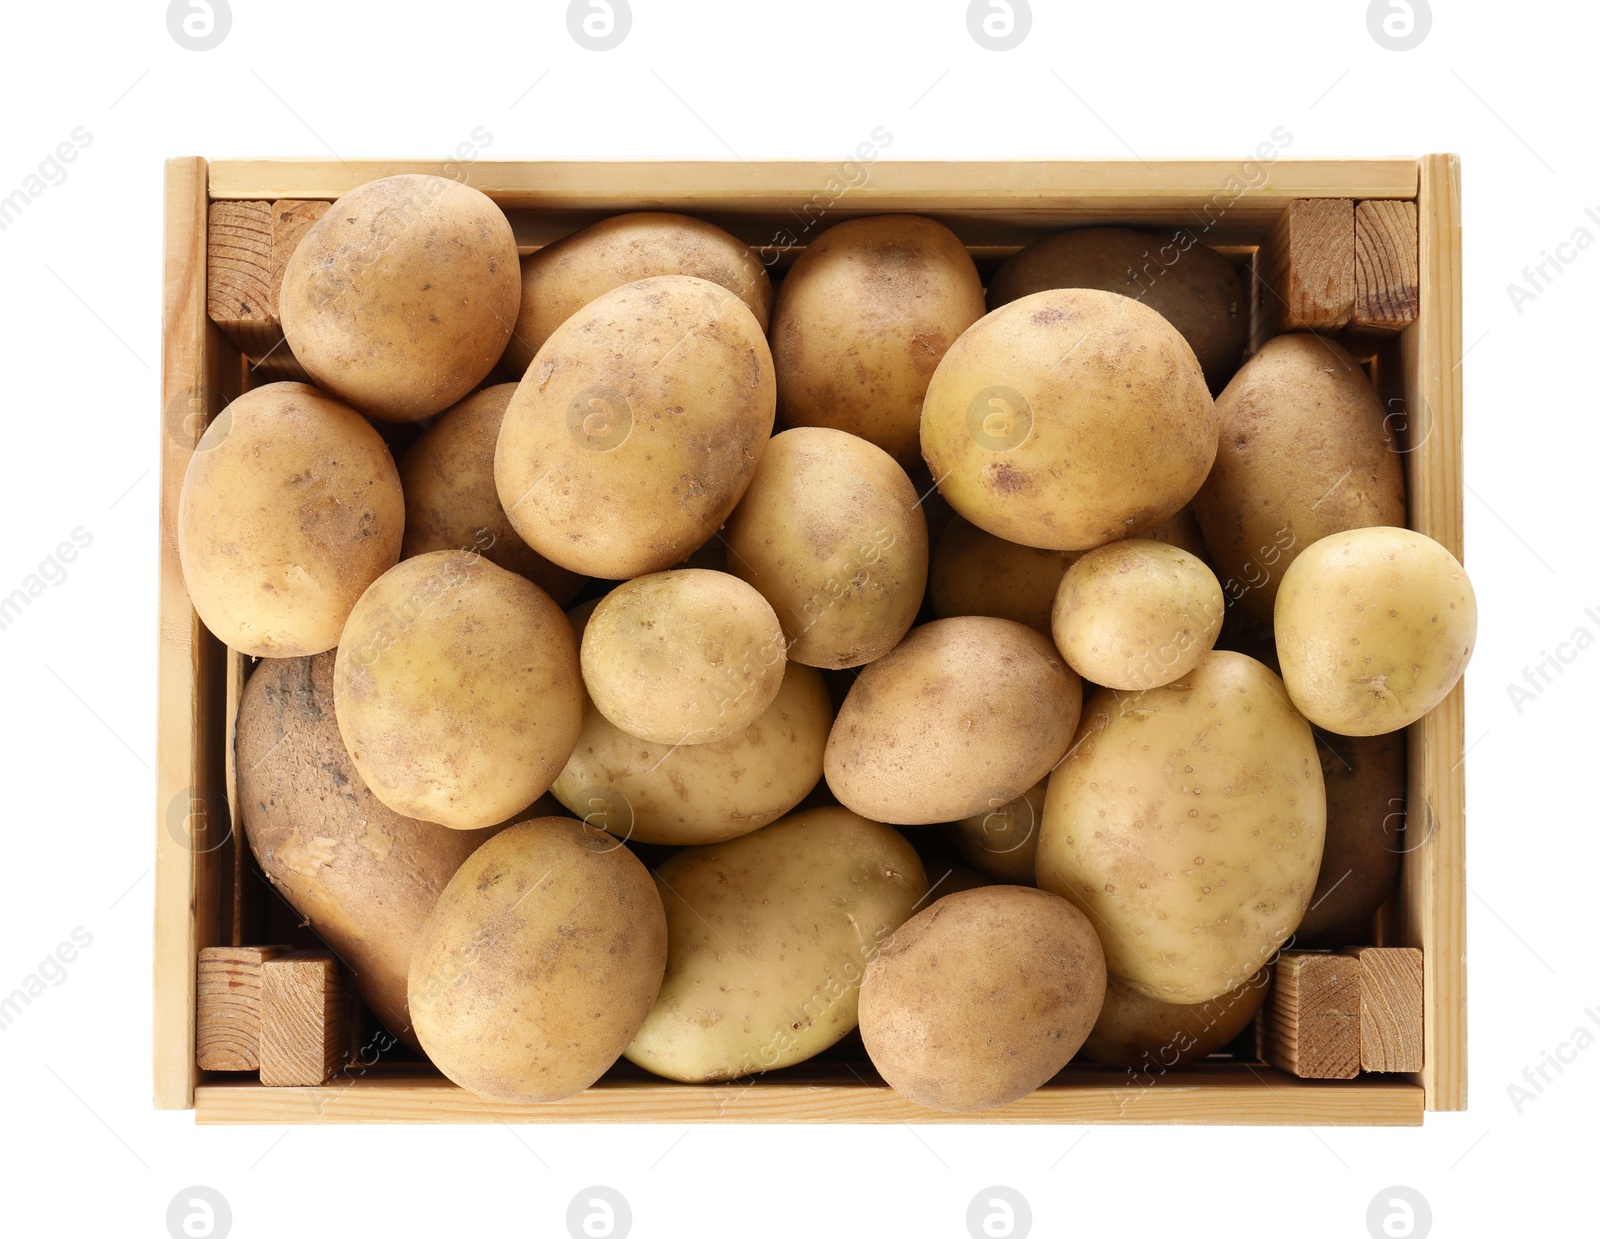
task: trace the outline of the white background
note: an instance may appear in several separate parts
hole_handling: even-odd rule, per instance
[[[1439,1235],[1592,1233],[1593,1111],[1600,1098],[1600,1047],[1587,1049],[1518,1114],[1506,1088],[1600,1009],[1594,954],[1595,814],[1587,802],[1597,731],[1585,705],[1600,676],[1600,652],[1584,651],[1538,699],[1515,708],[1506,686],[1581,625],[1600,636],[1600,587],[1585,513],[1596,489],[1595,313],[1600,250],[1588,250],[1519,314],[1506,287],[1583,224],[1600,238],[1600,182],[1593,165],[1595,6],[1435,4],[1431,33],[1415,51],[1385,51],[1368,33],[1365,1],[1036,5],[1031,35],[1013,52],[983,51],[967,33],[964,0],[635,1],[632,33],[605,54],[576,46],[557,0],[412,5],[233,0],[233,30],[216,50],[188,52],[168,37],[163,2],[6,5],[0,197],[81,125],[93,135],[67,173],[0,234],[0,343],[6,362],[0,594],[9,593],[79,525],[94,537],[67,575],[0,634],[6,716],[6,862],[0,992],[8,992],[79,925],[94,942],[0,1039],[6,1234],[164,1236],[167,1202],[189,1184],[211,1185],[232,1203],[235,1236],[367,1234],[564,1235],[567,1201],[589,1183],[612,1184],[631,1200],[635,1235],[964,1235],[967,1202],[990,1183],[1013,1185],[1032,1201],[1035,1234],[1365,1235],[1368,1201],[1392,1183],[1423,1192]],[[1471,1110],[1429,1116],[1423,1130],[1108,1128],[195,1128],[191,1114],[152,1111],[149,1063],[161,180],[165,156],[446,156],[479,125],[494,135],[485,158],[840,158],[882,124],[898,158],[1244,157],[1280,124],[1295,135],[1287,156],[1369,156],[1455,150],[1464,156],[1467,558],[1481,605],[1480,643],[1468,678]]]

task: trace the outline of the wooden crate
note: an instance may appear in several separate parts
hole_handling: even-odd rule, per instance
[[[174,159],[167,165],[163,330],[159,723],[154,995],[154,1091],[157,1108],[194,1108],[199,1122],[1093,1122],[1346,1125],[1418,1124],[1424,1111],[1465,1108],[1465,1018],[1463,696],[1461,687],[1408,734],[1408,840],[1398,889],[1382,916],[1384,944],[1421,947],[1425,960],[1423,1068],[1408,1075],[1308,1081],[1260,1064],[1197,1064],[1141,1085],[1121,1073],[1075,1065],[1024,1101],[978,1115],[944,1115],[918,1108],[887,1089],[864,1061],[805,1064],[749,1082],[694,1087],[655,1079],[623,1063],[579,1097],[534,1108],[485,1103],[424,1067],[377,1068],[314,1088],[274,1088],[196,1067],[196,966],[200,947],[241,944],[261,892],[247,849],[232,830],[231,726],[245,667],[200,624],[185,590],[176,551],[176,503],[186,467],[205,422],[258,377],[207,313],[207,212],[214,201],[330,200],[368,180],[405,171],[451,175],[485,191],[507,210],[524,253],[608,213],[645,209],[680,211],[711,219],[759,249],[780,268],[822,227],[852,215],[915,210],[952,226],[985,268],[1029,241],[1063,227],[1105,223],[1196,231],[1203,242],[1246,255],[1267,242],[1292,205],[1306,198],[1416,204],[1418,259],[1415,320],[1372,350],[1379,393],[1402,400],[1411,424],[1406,460],[1411,524],[1462,557],[1460,199],[1458,158],[1432,154],[1419,160],[1279,161],[1251,188],[1240,165],[1224,161],[981,163],[879,161],[863,182],[841,189],[840,168],[826,163],[474,163]]]

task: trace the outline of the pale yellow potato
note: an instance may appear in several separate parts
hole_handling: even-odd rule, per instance
[[[963,242],[941,223],[915,215],[888,215],[846,220],[825,230],[803,251],[779,285],[770,333],[779,386],[779,418],[786,427],[817,426],[845,431],[876,444],[908,468],[919,460],[919,415],[929,380],[946,351],[984,312],[983,285]]]
[[[834,713],[820,672],[792,661],[785,667],[779,692],[761,716],[738,733],[715,742],[675,746],[640,740],[616,728],[590,703],[574,753],[552,787],[552,792],[574,815],[625,840],[679,846],[715,843],[758,829],[795,808],[821,779],[824,748]]]
[[[1274,632],[1285,683],[1296,706],[1316,725],[1346,736],[1371,736],[1396,731],[1423,717],[1449,694],[1466,670],[1476,638],[1477,610],[1474,591],[1463,567],[1444,546],[1422,534],[1404,528],[1370,527],[1330,535],[1306,548],[1285,573],[1276,604]]]
[[[1167,1071],[1205,1057],[1226,1047],[1249,1026],[1265,1000],[1272,970],[1264,968],[1237,988],[1199,1004],[1164,1003],[1145,995],[1117,977],[1109,976],[1101,1012],[1082,1048],[1083,1056],[1102,1065],[1128,1070],[1138,1083],[1151,1084]]]
[[[862,1039],[875,1068],[895,1090],[921,1106],[944,1111],[971,1112],[995,1108],[1024,1097],[1061,1072],[1084,1041],[1101,1009],[1107,978],[1104,952],[1088,919],[1068,901],[1046,892],[1021,886],[993,886],[946,895],[904,924],[868,967],[859,998]]]
[[[928,538],[918,494],[905,473],[885,451],[840,430],[806,427],[782,432],[771,440],[746,494],[727,523],[726,540],[728,569],[760,591],[776,612],[789,642],[789,659],[831,669],[859,666],[887,654],[909,632],[922,602],[928,574]]]
[[[568,760],[580,731],[584,700],[575,635],[562,610],[534,584],[467,551],[438,551],[404,561],[375,582],[354,608],[341,636],[335,668],[334,698],[339,728],[357,770],[376,796],[393,811],[462,830],[502,823],[542,795]]]
[[[946,353],[928,386],[921,421],[921,450],[944,496],[963,518],[1007,541],[1054,550],[1083,550],[1132,535],[1178,513],[1204,481],[1217,451],[1217,417],[1198,362],[1182,336],[1155,311],[1126,297],[1102,291],[1064,289],[1036,293],[1004,305],[975,324]]]
[[[1052,635],[1066,662],[1085,680],[1107,687],[1137,692],[1170,683],[1191,671],[1214,646],[1224,619],[1224,603],[1220,584],[1201,559],[1161,541],[1139,538],[1117,542],[1086,552],[1069,568],[1061,581],[1052,612]]]
[[[800,811],[736,840],[679,851],[656,870],[668,924],[668,961],[658,1000],[625,1055],[630,1061],[660,1076],[687,1082],[729,1080],[795,1064],[828,1048],[856,1028],[858,991],[865,968],[908,917],[928,889],[923,868],[910,842],[891,828],[836,807]]]
[[[505,366],[520,379],[553,331],[584,306],[617,287],[653,276],[684,275],[699,277],[727,288],[745,302],[764,333],[769,324],[773,289],[766,269],[747,246],[719,227],[689,216],[657,212],[637,212],[608,217],[540,249],[521,259],[521,303],[513,334],[505,354]]]
[[[409,970],[408,997],[418,1036],[429,1058],[448,1078],[486,1100],[524,1104],[555,1101],[586,1089],[615,1062],[640,1028],[660,989],[667,956],[667,924],[658,894],[644,865],[612,837],[565,817],[533,819],[507,828],[473,853],[446,886],[419,936]]]
[[[1387,414],[1364,370],[1341,347],[1315,334],[1291,334],[1270,339],[1239,371],[1215,402],[1220,431],[1216,462],[1193,504],[1211,554],[1210,561],[1228,597],[1262,620],[1271,621],[1275,597],[1287,568],[1308,546],[1331,533],[1359,527],[1405,525],[1406,501],[1400,449],[1393,430],[1405,420],[1396,409]],[[1426,422],[1411,427],[1415,437],[1428,433]]]
[[[285,266],[278,308],[288,347],[318,385],[371,417],[400,422],[417,421],[457,403],[487,376],[503,352],[516,319],[521,295],[516,240],[502,210],[482,192],[442,176],[407,174],[370,181],[344,195],[306,232]]]
[[[416,441],[401,460],[399,471],[405,498],[405,532],[402,554],[404,558],[439,550],[474,550],[498,565],[528,578],[565,606],[582,588],[584,578],[550,562],[527,546],[516,533],[500,505],[494,482],[494,453],[503,416],[517,385],[509,382],[480,390],[445,412]]]
[[[934,621],[915,629],[893,652],[862,669],[838,713],[824,756],[827,783],[842,804],[874,820],[910,825],[949,822],[972,816],[1017,797],[1044,777],[1066,752],[1078,723],[1082,700],[1081,683],[1047,639],[1020,623],[991,617],[963,617]]]
[[[200,618],[220,641],[242,653],[263,658],[314,655],[334,647],[348,615],[365,589],[399,560],[404,526],[404,501],[394,461],[379,434],[359,414],[304,383],[272,383],[240,395],[209,424],[188,464],[180,494],[177,521],[178,552],[187,591]]]
[[[496,487],[503,507],[522,540],[552,561],[581,574],[619,581],[664,569],[681,562],[715,534],[741,499],[772,433],[775,393],[771,355],[758,322],[739,298],[718,285],[689,276],[661,276],[624,285],[586,305],[555,330],[524,377],[504,416],[495,462]]]
[[[979,872],[993,881],[1022,886],[1034,885],[1039,830],[1048,783],[1043,779],[1021,795],[1008,801],[996,801],[984,811],[951,824],[948,833],[961,855]]]
[[[584,682],[595,707],[614,727],[640,739],[668,745],[695,745],[726,739],[744,731],[763,715],[780,690],[786,665],[785,640],[775,612],[759,592],[735,576],[704,569],[681,569],[635,578],[610,591],[591,612],[582,635],[581,662]]]
[[[1063,575],[1076,556],[1074,552],[1047,550],[1008,542],[955,515],[947,525],[932,558],[930,574],[930,597],[935,616],[946,618],[967,615],[986,615],[1020,622],[1049,637],[1051,609]]]
[[[1051,775],[1036,861],[1039,886],[1068,898],[1091,917],[1105,947],[1108,970],[1150,998],[1173,1003],[1202,1003],[1240,985],[1266,964],[1297,927],[1307,907],[1321,861],[1326,813],[1324,782],[1312,730],[1294,708],[1280,681],[1264,666],[1245,655],[1214,650],[1188,677],[1133,696],[1102,688],[1090,700],[1071,753]]]

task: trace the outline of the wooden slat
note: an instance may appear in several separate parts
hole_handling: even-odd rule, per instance
[[[1301,1078],[1353,1079],[1360,1069],[1360,965],[1348,955],[1287,951],[1276,960],[1263,1023],[1265,1058],[1275,1066]]]
[[[1459,1110],[1467,1107],[1466,1012],[1464,713],[1464,682],[1408,732],[1408,834],[1397,899],[1398,944],[1421,947],[1425,958],[1424,1066],[1416,1078],[1424,1086],[1429,1110]],[[1420,160],[1418,223],[1420,261],[1418,318],[1401,335],[1401,354],[1412,446],[1406,457],[1411,527],[1434,538],[1463,559],[1460,168],[1456,155],[1429,155]]]
[[[1355,297],[1351,317],[1352,330],[1389,334],[1401,331],[1417,316],[1418,248],[1416,203],[1402,201],[1364,201],[1356,204],[1354,218]]]
[[[1320,198],[1292,202],[1278,219],[1263,244],[1256,269],[1262,281],[1259,290],[1266,337],[1286,332],[1308,330],[1332,332],[1350,323],[1355,297],[1355,257],[1354,202],[1347,198]]]
[[[1360,947],[1345,952],[1359,964],[1360,1008],[1360,1063],[1362,1071],[1389,1072],[1418,1072],[1423,1067],[1423,1004],[1424,962],[1421,950],[1404,947]]]
[[[278,300],[285,266],[304,234],[329,209],[323,201],[281,200],[272,202],[253,200],[213,202],[209,207],[207,308],[209,316],[252,362],[253,383],[284,380],[307,381],[307,375],[285,343],[278,312]]]
[[[1146,1088],[1129,1082],[1126,1073],[1074,1065],[1053,1083],[1015,1103],[978,1114],[953,1114],[923,1109],[896,1094],[867,1068],[823,1070],[798,1078],[766,1079],[749,1084],[690,1085],[651,1078],[604,1081],[576,1097],[540,1106],[515,1106],[483,1101],[428,1069],[379,1066],[351,1081],[340,1078],[320,1088],[274,1089],[247,1082],[207,1082],[196,1093],[196,1121],[200,1123],[651,1123],[1034,1123],[1067,1124],[1106,1123],[1351,1126],[1414,1126],[1422,1122],[1421,1089],[1404,1079],[1346,1082],[1300,1080],[1268,1067],[1210,1064],[1171,1072]]]
[[[202,1071],[253,1071],[259,1069],[263,964],[285,953],[288,948],[227,946],[202,948],[198,958],[196,1063]]]
[[[260,1085],[273,1087],[321,1085],[339,1068],[349,1047],[353,1025],[350,1012],[350,986],[337,959],[327,951],[298,951],[265,961],[261,967],[261,1013],[259,1047]]]

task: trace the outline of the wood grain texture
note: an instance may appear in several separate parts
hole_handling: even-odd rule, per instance
[[[1354,202],[1348,198],[1318,198],[1293,202],[1283,211],[1262,245],[1257,266],[1266,338],[1285,332],[1308,330],[1332,332],[1350,323],[1355,302],[1355,261]]]
[[[305,232],[329,209],[327,202],[296,200],[272,201],[226,201],[210,203],[207,251],[207,307],[209,316],[251,361],[256,383],[283,380],[306,381],[305,373],[285,343],[277,308],[285,266]]]
[[[330,952],[296,951],[264,962],[261,967],[261,1021],[259,1045],[260,1084],[271,1087],[321,1085],[342,1065],[352,1034],[350,986],[337,960]]]
[[[1287,951],[1276,960],[1264,1022],[1264,1053],[1268,1062],[1300,1078],[1353,1079],[1360,1069],[1360,966],[1347,955]]]
[[[381,1065],[352,1080],[341,1079],[319,1088],[273,1089],[246,1082],[206,1082],[196,1094],[197,1123],[407,1123],[756,1123],[1075,1124],[1096,1123],[1354,1126],[1415,1126],[1422,1121],[1422,1090],[1405,1079],[1347,1082],[1301,1080],[1268,1067],[1214,1064],[1173,1071],[1148,1087],[1130,1083],[1125,1073],[1074,1065],[1046,1087],[1010,1105],[970,1115],[925,1110],[895,1093],[867,1067],[785,1072],[783,1077],[715,1085],[687,1085],[644,1076],[609,1077],[575,1097],[539,1106],[516,1106],[483,1101],[428,1068]]]
[[[264,946],[224,946],[204,948],[199,953],[197,976],[197,1017],[196,1063],[202,1071],[253,1071],[258,1069],[262,997],[262,965],[286,952],[288,948]]]
[[[1346,951],[1359,965],[1360,1005],[1360,1059],[1362,1071],[1385,1072],[1418,1072],[1423,1067],[1423,992],[1424,962],[1422,952],[1416,948],[1366,947]]]
[[[1363,201],[1356,204],[1354,215],[1355,296],[1350,324],[1354,330],[1390,334],[1398,332],[1416,319],[1418,303],[1418,244],[1416,203],[1401,201]]]

